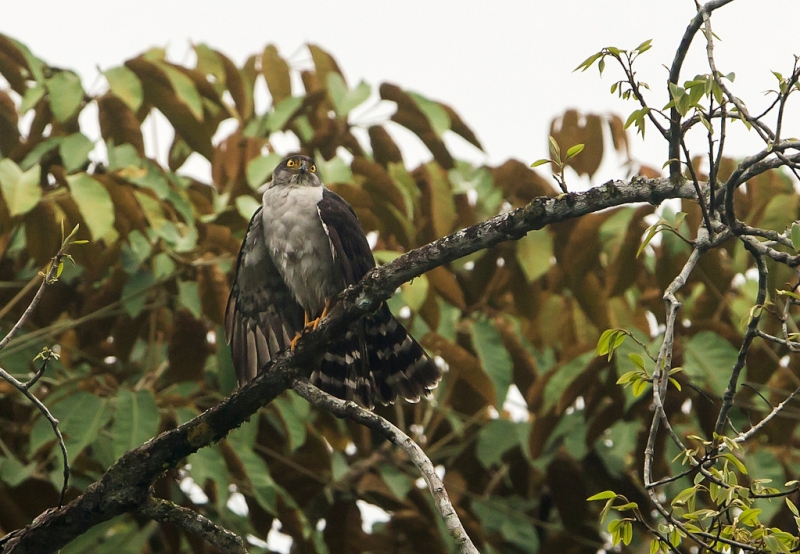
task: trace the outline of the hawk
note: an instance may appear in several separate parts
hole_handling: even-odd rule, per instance
[[[322,184],[313,158],[296,154],[283,160],[276,168],[264,194],[262,205],[252,216],[238,258],[235,275],[226,310],[225,327],[239,386],[246,384],[276,355],[293,344],[305,330],[314,329],[331,307],[336,296],[348,286],[357,283],[376,264],[361,224],[351,206],[342,198]],[[310,379],[314,385],[339,398],[356,401],[371,409],[375,400],[387,405],[398,396],[415,403],[439,383],[441,372],[418,343],[392,314],[385,302],[376,312],[361,319],[319,359]]]

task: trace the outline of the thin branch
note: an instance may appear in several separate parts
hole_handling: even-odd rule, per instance
[[[464,554],[479,554],[477,550],[464,529],[454,507],[451,502],[443,483],[436,473],[433,465],[422,449],[407,435],[391,423],[377,414],[367,410],[350,401],[343,401],[324,392],[302,379],[298,379],[293,384],[293,389],[310,403],[331,413],[340,418],[347,418],[376,431],[388,440],[402,449],[418,469],[424,478],[433,497],[435,505],[459,551]]]
[[[176,525],[188,532],[200,537],[221,551],[227,554],[248,554],[242,538],[230,531],[214,523],[204,516],[188,508],[177,505],[164,499],[151,497],[137,512],[150,519],[163,523],[168,523]]]
[[[766,264],[762,256],[750,245],[749,241],[742,241],[745,247],[755,259],[757,265],[759,278],[757,295],[745,336],[740,347],[736,362],[732,368],[728,385],[723,396],[723,402],[719,412],[717,421],[715,425],[715,433],[721,435],[733,404],[733,399],[736,393],[740,373],[745,364],[747,355],[753,340],[757,334],[757,328],[760,320],[762,309],[766,299],[767,279],[768,272]]]
[[[669,73],[668,82],[677,85],[681,70],[687,54],[697,32],[704,23],[704,14],[710,14],[715,10],[733,1],[734,0],[712,0],[702,6],[698,7],[698,12],[694,17],[685,31],[674,57]],[[676,181],[680,179],[681,172],[680,161],[680,146],[681,126],[680,115],[674,105],[670,111],[669,148],[668,158],[670,162],[670,178]]]

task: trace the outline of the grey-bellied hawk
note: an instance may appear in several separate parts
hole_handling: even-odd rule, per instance
[[[365,234],[352,206],[321,183],[314,160],[306,156],[296,155],[287,158],[278,165],[263,196],[263,202],[250,221],[238,258],[236,273],[226,309],[225,325],[234,365],[240,386],[254,378],[264,365],[293,343],[305,329],[314,328],[332,305],[333,298],[348,286],[356,283],[376,265]],[[441,372],[417,342],[393,316],[385,302],[376,312],[360,320],[322,356],[312,374],[311,383],[341,399],[352,399],[371,409],[374,400],[387,404],[399,396],[414,403],[438,384]]]

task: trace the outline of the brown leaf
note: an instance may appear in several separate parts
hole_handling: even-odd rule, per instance
[[[252,114],[252,98],[248,96],[248,92],[245,88],[245,80],[233,61],[218,50],[212,50],[218,57],[221,63],[225,73],[225,85],[233,100],[239,116],[240,121],[249,119]]]
[[[494,405],[496,401],[494,386],[482,368],[479,360],[467,350],[435,333],[429,333],[422,339],[422,344],[430,353],[439,355],[448,363],[450,370],[446,377],[448,384],[453,409],[461,413],[472,414],[482,409],[487,405]]]
[[[140,128],[141,123],[134,112],[128,107],[126,103],[109,91],[97,99],[99,125],[102,137],[107,142],[111,142],[115,145],[130,144],[135,148],[140,157],[144,157],[145,153],[142,133]]]
[[[291,81],[289,67],[285,60],[280,56],[276,47],[272,43],[265,48],[261,58],[261,71],[265,79],[273,101],[274,106],[284,99],[292,95]]]
[[[608,123],[610,130],[613,145],[615,149],[619,154],[624,155],[626,159],[630,159],[627,133],[624,127],[624,121],[616,114],[611,114],[608,118]]]
[[[12,89],[19,94],[23,96],[27,88],[27,77],[23,75],[23,70],[30,76],[30,69],[24,56],[13,41],[3,34],[0,34],[0,73],[9,83]]]
[[[368,128],[368,132],[373,153],[374,159],[386,168],[391,163],[402,163],[402,153],[397,145],[384,127],[379,125],[373,125]]]
[[[552,196],[558,193],[552,184],[526,165],[519,161],[511,159],[491,170],[495,186],[503,190],[505,198],[515,207],[525,205],[538,196]]]
[[[34,259],[37,266],[45,266],[60,248],[61,226],[60,221],[56,221],[56,215],[53,205],[49,202],[41,202],[24,216],[25,226],[26,247],[27,251]]]
[[[327,87],[327,79],[330,72],[338,73],[344,80],[344,76],[333,57],[327,52],[318,46],[310,43],[307,45],[314,63],[318,84],[323,87]]]
[[[588,114],[582,117],[576,110],[567,110],[562,117],[556,118],[551,122],[550,133],[557,143],[561,152],[561,158],[565,164],[573,168],[580,175],[587,175],[591,178],[599,167],[603,156],[603,121],[600,116],[593,114]],[[570,159],[565,159],[568,149],[579,144],[584,144],[584,150]]]
[[[0,152],[7,156],[20,145],[20,134],[18,128],[18,115],[14,102],[5,90],[0,90]]]
[[[205,264],[199,266],[197,274],[198,288],[203,315],[213,322],[219,325],[223,325],[224,321],[224,315],[229,293],[229,286],[227,278],[217,264]],[[207,253],[201,258],[207,260],[214,258],[213,254]]]
[[[429,150],[438,164],[447,170],[454,168],[454,160],[441,139],[437,137],[427,118],[412,99],[398,86],[387,83],[382,83],[379,88],[379,92],[382,99],[392,101],[397,104],[397,111],[391,116],[391,120],[405,127],[418,136]]]
[[[447,112],[451,122],[450,129],[455,133],[477,148],[483,151],[483,148],[476,136],[461,118],[454,109],[449,106],[444,104],[440,104],[443,109]]]
[[[206,359],[210,353],[207,341],[208,328],[201,321],[197,320],[185,309],[180,309],[174,312],[174,330],[167,352],[169,366],[163,377],[166,384],[188,381],[195,381],[199,382],[203,380],[203,369]]]
[[[229,116],[215,90],[200,72],[169,64],[174,69],[183,73],[192,80],[199,94],[208,101],[203,103],[204,109],[202,121],[198,121],[185,104],[179,100],[168,79],[158,66],[144,57],[141,56],[125,61],[125,65],[135,73],[142,83],[145,102],[159,109],[191,148],[211,161],[213,153],[212,139],[216,131],[218,122]]]
[[[452,305],[462,310],[466,309],[466,305],[463,292],[454,274],[444,266],[440,266],[426,273],[429,283],[436,292]]]

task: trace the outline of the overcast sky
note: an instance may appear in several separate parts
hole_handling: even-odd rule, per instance
[[[0,30],[20,40],[50,64],[78,70],[89,90],[96,91],[101,84],[96,68],[111,68],[153,46],[166,46],[177,61],[189,59],[190,42],[204,42],[220,50],[239,63],[271,42],[296,66],[307,65],[309,57],[302,44],[313,41],[334,55],[351,85],[363,79],[374,86],[386,80],[452,105],[476,132],[489,158],[465,146],[458,151],[475,160],[497,164],[512,156],[529,163],[546,155],[546,138],[551,118],[569,107],[601,113],[615,112],[625,116],[636,107],[610,95],[609,88],[619,73],[610,65],[602,80],[594,69],[582,74],[572,70],[589,55],[606,45],[633,48],[645,39],[653,39],[653,48],[640,60],[639,74],[652,88],[653,106],[664,106],[666,69],[695,7],[692,0],[433,1],[429,0],[383,1],[256,1],[140,0],[136,2],[35,0],[4,2]],[[789,74],[794,53],[800,53],[800,3],[796,0],[737,0],[714,14],[714,31],[722,40],[715,51],[721,72],[736,71],[735,93],[752,102],[765,102],[762,92],[775,86],[770,69]],[[657,167],[666,159],[666,149],[651,130],[646,144],[633,140],[634,155]],[[683,78],[706,72],[703,43],[692,47]],[[736,154],[746,154],[747,143],[735,142]]]

